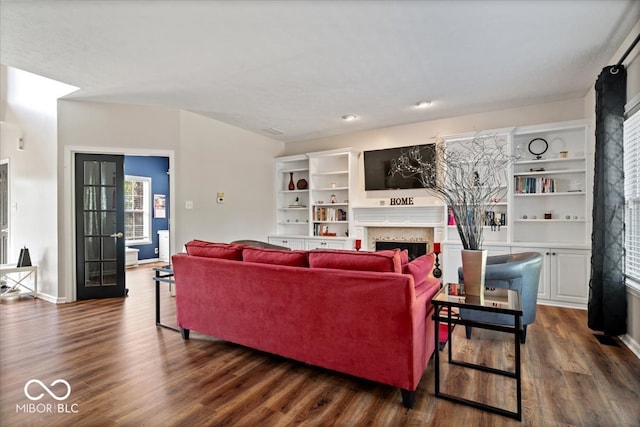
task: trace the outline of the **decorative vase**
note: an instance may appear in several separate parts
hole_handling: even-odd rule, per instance
[[[296,185],[298,190],[306,190],[308,187],[308,182],[303,178],[299,180],[298,180]]]
[[[295,188],[295,186],[293,178],[293,172],[290,172],[290,180],[288,185],[288,189],[290,190],[294,190]]]
[[[484,300],[485,278],[487,255],[487,250],[463,250],[461,252],[465,295],[478,296],[482,304]]]

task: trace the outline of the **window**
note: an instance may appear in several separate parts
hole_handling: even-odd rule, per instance
[[[637,111],[624,122],[624,148],[625,198],[625,268],[627,277],[640,284],[640,111]]]
[[[148,244],[152,243],[151,236],[151,208],[151,178],[147,177],[125,176],[125,238],[126,244]]]

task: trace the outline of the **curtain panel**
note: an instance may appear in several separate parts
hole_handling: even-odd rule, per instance
[[[609,336],[617,336],[627,333],[626,319],[627,315],[626,292],[624,273],[624,184],[623,139],[624,107],[626,100],[626,69],[622,66],[610,66],[603,69],[596,82],[596,131],[593,212],[592,250],[590,286],[588,308],[588,327],[593,330],[600,331]]]

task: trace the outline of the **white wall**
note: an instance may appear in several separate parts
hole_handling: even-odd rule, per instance
[[[267,235],[275,231],[275,193],[273,157],[280,156],[284,149],[283,143],[195,114],[183,111],[181,117],[180,153],[176,169],[178,178],[177,193],[172,197],[177,200],[177,213],[180,218],[180,226],[176,234],[177,244],[181,245],[194,238],[223,242],[241,239],[251,239],[266,240]],[[215,201],[218,191],[225,193],[225,201],[221,205]],[[185,201],[193,201],[193,209],[185,209]]]
[[[358,151],[422,144],[433,141],[432,137],[470,132],[560,121],[584,119],[584,100],[579,98],[558,102],[541,104],[435,120],[359,132],[300,142],[287,143],[285,155],[296,154],[347,147],[351,147]],[[364,192],[364,177],[363,156],[359,158],[359,166],[358,191],[352,197],[355,206],[377,206],[381,200],[388,200],[392,195],[397,196],[397,192],[387,191]],[[424,190],[402,190],[403,196],[414,196],[416,205],[441,204],[437,199],[426,196]]]
[[[1,131],[0,158],[9,162],[10,228],[10,238],[8,252],[8,262],[16,262],[19,254],[19,248],[26,245],[29,249],[32,263],[38,267],[38,293],[46,299],[55,300],[58,295],[58,218],[56,194],[57,170],[56,156],[57,148],[57,98],[75,90],[74,87],[13,68],[7,66],[2,98],[7,100]],[[17,141],[20,137],[24,142],[24,151],[18,151]]]
[[[60,241],[60,252],[64,254],[61,278],[61,294],[67,301],[74,298],[74,240],[71,175],[73,152],[83,152],[161,155],[169,157],[171,178],[170,235],[172,253],[179,252],[187,241],[194,238],[222,241],[241,239],[264,239],[274,228],[274,210],[273,157],[282,154],[284,144],[263,136],[239,129],[193,113],[157,107],[60,100],[59,105],[59,194],[61,235],[70,237]],[[216,204],[216,194],[225,191],[225,204]],[[194,206],[192,210],[185,209],[185,200],[191,200]]]
[[[7,98],[7,68],[4,64],[0,64],[0,123],[3,123],[5,121]]]
[[[179,110],[157,107],[61,100],[58,104],[59,117],[58,124],[59,144],[57,150],[58,165],[57,186],[59,219],[58,226],[62,237],[57,244],[60,256],[59,302],[75,300],[75,241],[73,189],[73,159],[76,152],[95,153],[159,155],[170,158],[170,169],[175,161],[175,151],[179,145]],[[172,177],[170,186],[174,186]]]

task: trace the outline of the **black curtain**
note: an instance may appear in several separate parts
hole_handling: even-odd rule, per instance
[[[603,69],[596,82],[596,128],[592,247],[591,272],[588,308],[588,327],[593,330],[600,331],[609,336],[617,336],[627,333],[626,320],[627,316],[626,293],[624,274],[624,188],[623,143],[624,106],[626,101],[626,69],[622,66],[610,66]]]

